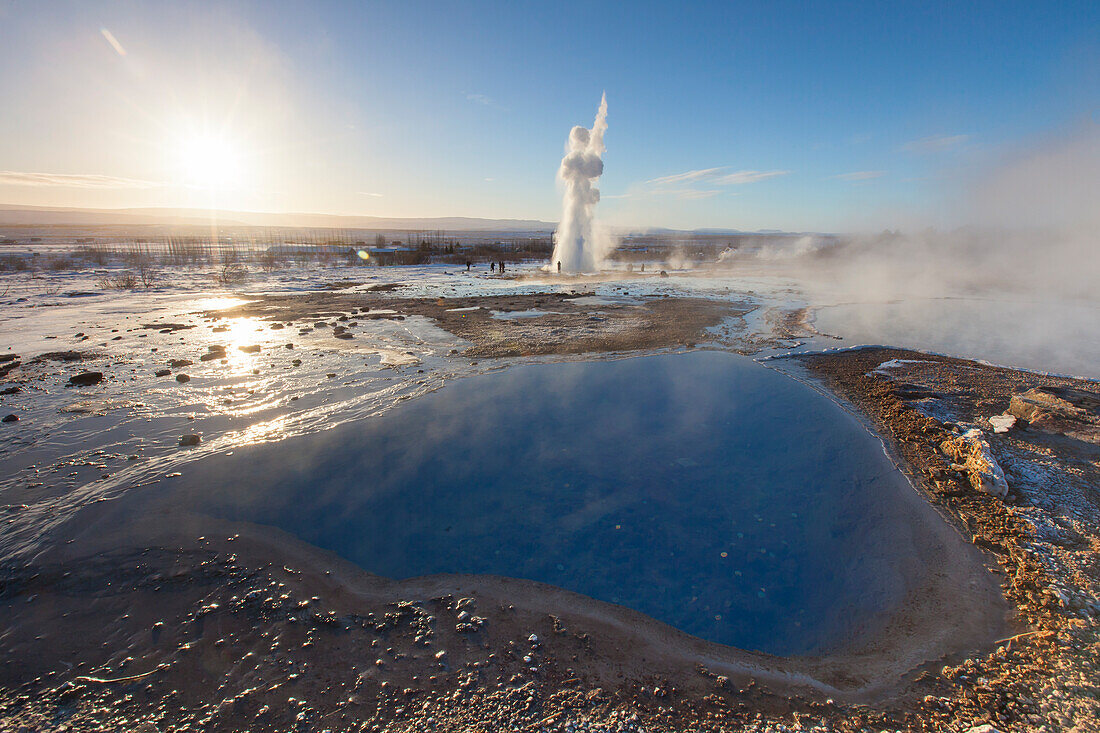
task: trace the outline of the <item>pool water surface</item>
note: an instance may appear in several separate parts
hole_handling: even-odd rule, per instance
[[[523,365],[457,381],[381,415],[317,434],[247,447],[199,461],[172,485],[173,496],[218,517],[271,525],[352,561],[372,573],[396,579],[443,573],[490,574],[539,581],[636,610],[708,641],[777,654],[818,653],[826,650],[898,605],[923,572],[915,562],[915,510],[928,511],[883,451],[881,443],[844,410],[808,386],[737,355],[707,351],[602,361]]]

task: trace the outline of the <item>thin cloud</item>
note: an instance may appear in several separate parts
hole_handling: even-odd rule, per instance
[[[358,194],[370,197],[383,197],[383,194],[374,192],[360,191],[359,190]]]
[[[835,175],[831,178],[847,181],[864,181],[879,178],[885,175],[885,171],[857,171],[853,172]]]
[[[105,27],[101,27],[100,32],[106,40],[118,54],[120,56],[126,56],[127,52],[121,44],[110,31]]]
[[[651,179],[646,181],[646,184],[659,186],[674,183],[680,183],[704,180],[716,176],[722,172],[726,168],[710,168],[698,170]]]
[[[744,170],[727,173],[729,167],[716,167],[712,168],[695,170],[648,180],[644,183],[651,186],[663,186],[668,184],[705,182],[712,185],[743,185],[789,174],[788,170],[759,171],[753,170]]]
[[[914,140],[904,143],[901,147],[902,151],[913,153],[931,153],[942,152],[956,148],[968,141],[971,136],[963,134],[947,136],[932,136]]]
[[[476,93],[467,93],[465,98],[469,101],[499,110],[503,111],[507,111],[505,107],[492,98],[487,95]]]
[[[94,189],[124,189],[131,188],[142,189],[158,187],[164,184],[150,181],[93,174],[61,174],[9,171],[0,171],[0,185],[83,188]]]
[[[791,172],[787,170],[763,171],[744,170],[722,176],[713,181],[719,185],[740,185],[758,182],[772,178],[787,175]]]

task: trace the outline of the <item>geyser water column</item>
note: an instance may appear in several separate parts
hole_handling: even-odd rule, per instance
[[[603,139],[607,126],[606,117],[607,107],[606,92],[603,96],[592,128],[588,129],[578,125],[572,128],[558,174],[563,186],[563,213],[556,235],[556,240],[550,270],[572,273],[597,271],[609,247],[606,239],[594,230],[595,207],[601,198],[595,183],[603,171],[602,155],[605,150]]]

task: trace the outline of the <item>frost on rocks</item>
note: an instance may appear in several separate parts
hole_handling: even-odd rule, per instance
[[[1006,496],[1008,492],[1008,485],[1003,472],[991,452],[990,447],[981,430],[977,428],[971,428],[962,434],[944,441],[940,445],[941,450],[955,462],[953,468],[967,473],[971,484],[974,488],[999,498]]]
[[[928,363],[924,360],[896,359],[890,359],[881,364],[872,371],[880,376],[893,377],[891,370],[913,364]]]

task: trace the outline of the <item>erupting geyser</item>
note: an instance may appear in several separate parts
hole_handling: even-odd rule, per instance
[[[609,248],[606,237],[594,231],[594,209],[601,196],[594,184],[603,172],[602,154],[605,150],[603,139],[607,126],[606,119],[607,105],[604,93],[592,128],[588,129],[578,125],[572,128],[558,175],[564,186],[562,219],[556,232],[556,241],[550,269],[566,272],[595,272]]]

